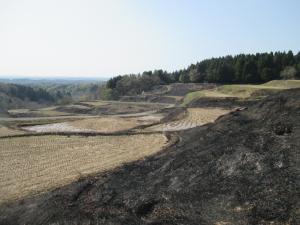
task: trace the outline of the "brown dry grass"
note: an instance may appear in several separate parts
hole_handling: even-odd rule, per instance
[[[35,111],[38,115],[47,116],[51,117],[52,116],[63,116],[72,115],[71,113],[65,112],[61,112],[56,110],[56,107],[49,107],[45,108],[42,108]]]
[[[153,134],[149,135],[113,136],[82,137],[74,136],[69,137],[65,136],[60,136],[20,137],[0,139],[0,202],[4,202],[49,190],[76,180],[83,175],[87,175],[111,169],[131,161],[137,160],[160,151],[167,142],[165,136],[158,134]]]
[[[48,117],[55,116],[62,116],[73,115],[67,112],[61,112],[56,110],[56,107],[45,107],[47,108],[42,108],[33,110],[27,109],[18,109],[10,110],[8,111],[10,115],[21,117],[28,116],[28,115],[33,116],[46,116],[44,117],[50,116]]]
[[[148,128],[148,130],[163,131],[172,131],[188,129],[194,127],[203,125],[207,123],[213,122],[220,116],[228,113],[230,111],[220,108],[188,108],[186,114],[183,118],[179,120],[166,123],[153,126]]]
[[[23,131],[13,129],[3,126],[0,125],[0,137],[7,136],[15,135],[19,134],[23,134],[25,132],[21,132]]]

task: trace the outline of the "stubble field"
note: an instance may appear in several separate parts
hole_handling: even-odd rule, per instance
[[[58,187],[76,180],[80,177],[108,170],[128,162],[137,160],[155,153],[159,151],[166,145],[167,141],[166,137],[161,134],[140,135],[118,136],[96,136],[92,137],[72,136],[56,136],[52,135],[42,136],[18,137],[0,139],[0,202],[3,202],[24,197]]]
[[[101,118],[90,118],[77,120],[69,122],[55,123],[51,124],[37,125],[24,127],[22,128],[28,131],[39,132],[92,132],[111,133],[129,130],[137,126],[142,124],[142,123],[133,118],[103,117]]]
[[[220,116],[228,113],[230,111],[225,109],[219,108],[188,108],[183,118],[179,120],[169,122],[156,125],[152,126],[146,129],[153,131],[176,131],[183,130],[203,125],[207,123],[213,122]]]

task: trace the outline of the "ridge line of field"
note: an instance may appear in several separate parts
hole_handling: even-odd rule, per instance
[[[45,136],[49,135],[66,136],[87,136],[85,137],[94,136],[120,136],[133,135],[137,135],[146,134],[144,135],[153,134],[159,134],[164,133],[160,131],[146,132],[141,132],[135,133],[131,131],[127,131],[125,132],[115,132],[111,133],[99,132],[52,132],[34,133],[17,134],[15,135],[1,136],[0,139],[12,138],[23,137]]]

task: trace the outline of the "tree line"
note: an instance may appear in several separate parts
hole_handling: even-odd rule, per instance
[[[162,70],[146,71],[140,74],[131,74],[114,77],[108,80],[106,85],[106,89],[103,89],[101,94],[103,98],[117,98],[123,95],[135,95],[150,90],[156,85],[160,85],[180,82],[181,83],[208,83],[218,83],[222,84],[227,83],[239,83],[243,84],[248,83],[261,83],[276,79],[300,79],[300,51],[297,55],[290,51],[287,52],[284,52],[248,54],[241,54],[234,56],[229,56],[207,59],[191,65],[188,68],[172,72],[168,72]]]

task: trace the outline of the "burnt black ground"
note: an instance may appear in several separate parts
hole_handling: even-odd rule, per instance
[[[300,224],[299,193],[300,183],[300,88],[281,92],[267,98],[243,111],[235,112],[220,118],[214,123],[177,133],[182,138],[178,144],[142,161],[132,163],[92,178],[86,178],[67,186],[31,199],[27,199],[0,206],[0,224],[10,225],[25,224],[112,224],[125,225],[146,224],[150,225],[177,224],[187,225],[226,224],[255,224],[259,225],[270,224],[289,224],[293,225]]]
[[[251,106],[258,102],[258,100],[242,100],[236,97],[224,97],[226,98],[218,97],[202,97],[200,98],[192,101],[186,106],[191,107],[219,107],[227,109],[232,109],[238,107],[246,107]]]

